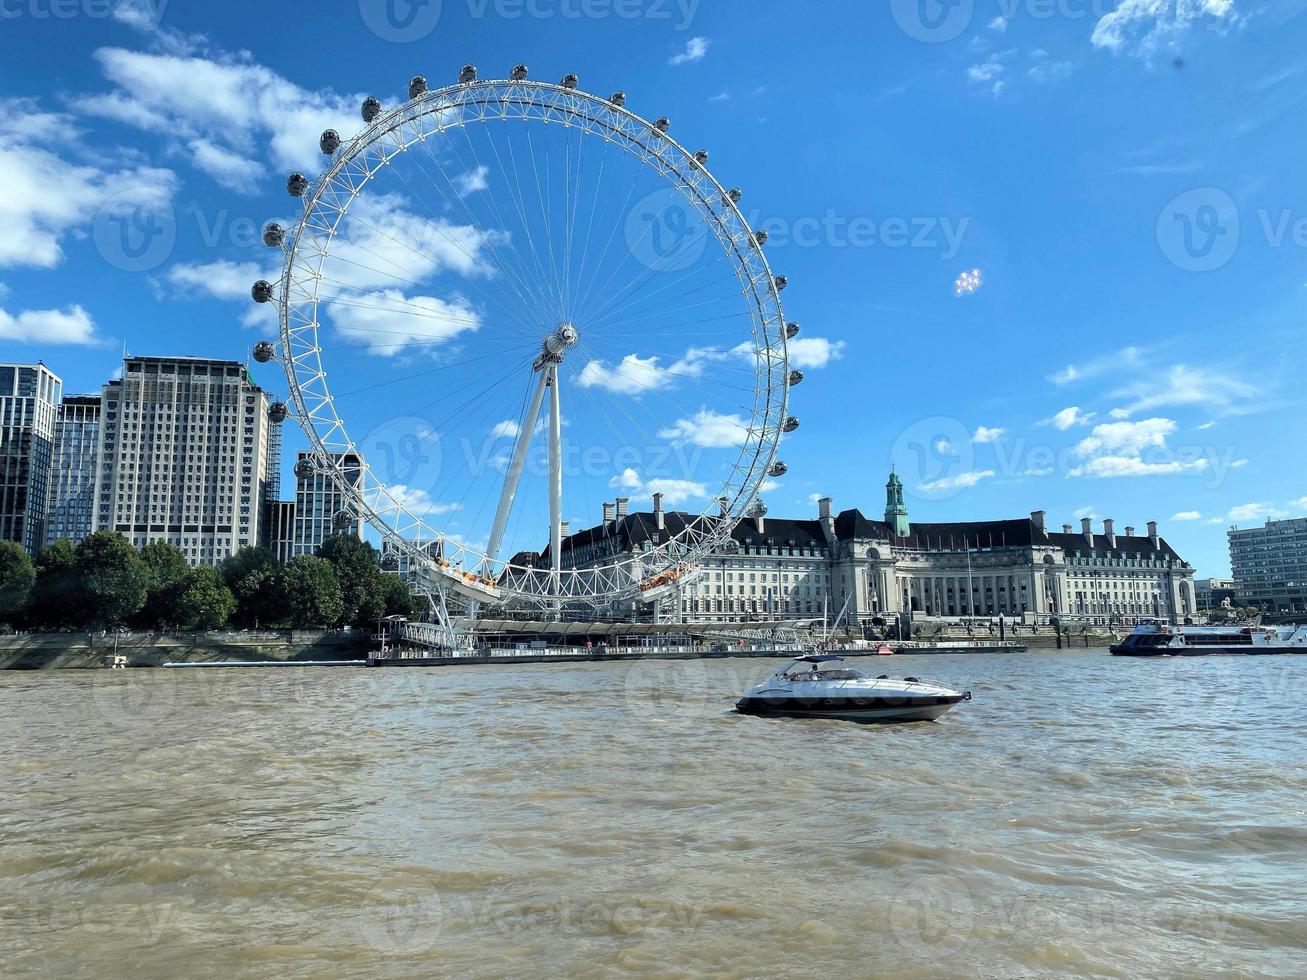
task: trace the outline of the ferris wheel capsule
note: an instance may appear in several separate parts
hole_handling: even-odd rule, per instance
[[[290,175],[287,180],[287,190],[290,195],[296,197],[302,197],[309,188],[309,181],[302,173],[296,172]]]
[[[382,107],[380,101],[373,97],[369,97],[362,103],[361,112],[362,117],[365,122],[370,124],[382,113]]]
[[[315,473],[316,469],[313,463],[309,457],[305,456],[300,459],[296,464],[294,471],[296,477],[302,480],[310,477]]]
[[[331,156],[340,148],[342,140],[335,130],[329,129],[324,131],[320,139],[320,148],[323,154]]]
[[[788,379],[788,385],[792,387],[796,386],[804,381],[804,373],[800,370],[795,370],[790,372]]]
[[[255,302],[262,304],[267,303],[273,298],[273,288],[271,284],[265,280],[259,280],[253,286],[251,290],[251,295]]]
[[[732,188],[725,193],[725,202],[727,206],[738,205],[742,198],[742,191],[738,188]]]
[[[410,100],[417,98],[428,91],[428,85],[426,77],[421,75],[415,75],[410,81],[408,88],[408,95]]]
[[[753,234],[753,242],[756,247],[760,248],[765,245],[769,238],[769,233],[765,230],[759,230]]]
[[[338,531],[343,531],[352,524],[357,523],[357,516],[347,510],[341,510],[334,515],[333,522],[334,528]]]
[[[621,91],[614,92],[609,98],[608,102],[613,105],[619,107],[625,107],[627,99],[626,93]]]
[[[773,478],[779,478],[784,476],[788,471],[788,465],[786,462],[777,460],[768,471],[768,475]]]
[[[267,363],[275,357],[275,347],[271,342],[265,341],[260,341],[253,347],[253,356],[255,361],[259,363]]]
[[[474,83],[477,79],[477,68],[473,65],[464,65],[460,71],[458,78],[459,84],[469,84]]]
[[[792,339],[800,333],[800,324],[796,322],[787,323],[785,330],[787,339]]]
[[[512,70],[510,74],[510,80],[515,81],[522,81],[527,79],[529,75],[528,66],[524,64],[517,64]]]
[[[283,424],[288,416],[288,409],[284,402],[275,402],[269,407],[268,414],[270,421],[274,424]]]
[[[266,246],[274,248],[279,247],[283,244],[285,237],[285,230],[278,224],[274,222],[266,226],[263,232],[263,240]]]
[[[666,117],[662,117],[654,122],[654,129],[665,136],[670,130],[670,120]]]
[[[576,90],[579,84],[579,77],[575,74],[569,73],[563,77],[560,83],[563,88],[569,90]]]
[[[694,161],[701,167],[705,167],[709,160],[709,152],[702,149],[694,153]]]
[[[778,293],[784,291],[788,285],[788,277],[781,275],[773,277],[774,288]]]
[[[784,421],[782,428],[784,433],[791,433],[797,430],[800,426],[800,421],[797,417],[791,416]]]

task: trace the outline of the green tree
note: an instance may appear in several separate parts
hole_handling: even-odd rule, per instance
[[[93,533],[77,546],[76,571],[84,596],[88,622],[106,626],[123,624],[140,611],[145,604],[149,575],[144,562],[124,537],[114,532],[102,531]]]
[[[284,600],[281,589],[281,567],[274,553],[266,548],[244,547],[220,565],[223,579],[236,599],[236,610],[231,619],[238,625],[246,628],[275,627],[284,624],[287,620]]]
[[[150,628],[163,628],[181,625],[177,605],[182,584],[190,570],[185,557],[179,548],[167,542],[158,541],[147,544],[141,551],[141,557],[147,572],[147,597],[144,606],[135,619],[140,625]]]
[[[383,593],[385,598],[384,614],[388,616],[397,615],[412,619],[426,611],[426,602],[413,595],[407,582],[398,575],[383,573],[381,577]]]
[[[379,566],[378,554],[372,545],[351,534],[336,534],[327,538],[318,549],[317,556],[331,563],[339,579],[342,598],[341,623],[347,625],[364,625],[377,621],[386,611],[386,592]]]
[[[174,606],[177,618],[177,624],[186,629],[198,630],[215,629],[225,625],[236,609],[236,600],[217,568],[199,567],[187,571],[178,585],[178,591]]]
[[[29,623],[36,628],[53,629],[86,625],[88,615],[77,567],[76,547],[65,539],[50,545],[40,552],[35,562],[36,576],[31,605],[27,617]]]
[[[328,627],[340,622],[343,612],[343,603],[339,578],[330,562],[314,556],[298,556],[289,562],[281,576],[281,586],[286,617],[290,625],[295,628]]]
[[[29,607],[36,578],[36,571],[30,557],[22,547],[10,541],[0,541],[0,620],[7,621],[12,617],[22,613]]]

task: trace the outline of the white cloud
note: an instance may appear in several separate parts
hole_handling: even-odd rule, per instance
[[[680,444],[688,444],[705,448],[723,448],[741,446],[748,436],[748,422],[739,415],[718,413],[704,407],[691,418],[678,420],[670,426],[659,431],[659,438],[670,440]]]
[[[1198,405],[1223,409],[1230,414],[1237,414],[1258,403],[1268,394],[1265,387],[1239,380],[1230,370],[1175,364],[1162,375],[1150,374],[1119,388],[1113,393],[1113,397],[1131,400],[1122,410],[1127,415],[1163,407]]]
[[[992,478],[998,474],[993,470],[971,470],[920,485],[920,490],[927,492],[933,492],[969,488],[974,487],[985,479]]]
[[[655,478],[648,481],[643,480],[637,471],[632,468],[628,468],[610,480],[610,487],[621,489],[633,497],[652,500],[653,493],[662,493],[664,497],[664,505],[671,507],[680,506],[692,500],[699,500],[707,498],[708,490],[703,483],[688,480],[664,478]]]
[[[995,443],[1001,440],[1007,430],[1000,428],[989,428],[982,425],[978,427],[973,436],[973,442],[978,444]]]
[[[460,196],[465,197],[476,192],[488,189],[489,183],[487,179],[489,168],[485,165],[480,165],[473,170],[453,178],[453,182]]]
[[[1027,73],[1032,80],[1038,83],[1044,83],[1058,80],[1068,77],[1074,69],[1074,65],[1068,61],[1059,62],[1042,62],[1032,66]]]
[[[202,138],[197,138],[189,142],[193,165],[212,178],[222,187],[240,193],[250,193],[258,190],[258,182],[264,175],[264,169],[257,161],[251,160]]]
[[[803,369],[818,369],[826,366],[831,361],[842,358],[846,345],[844,341],[832,341],[818,337],[797,338],[788,342],[788,350],[791,366]]]
[[[1164,448],[1168,437],[1175,432],[1177,425],[1172,419],[1154,418],[1136,422],[1121,422],[1107,423],[1096,426],[1090,435],[1080,442],[1075,450],[1078,455],[1087,456],[1111,452],[1137,456],[1149,447]]]
[[[599,388],[612,393],[637,396],[650,391],[657,391],[670,385],[675,381],[667,372],[658,369],[658,356],[642,358],[635,354],[629,354],[611,369],[605,362],[596,359],[588,362],[576,378],[582,388]]]
[[[1005,33],[1009,22],[1005,16],[999,15],[989,22],[988,29],[998,33]]]
[[[1170,520],[1174,522],[1188,522],[1201,520],[1203,516],[1199,511],[1182,511],[1171,516]]]
[[[225,153],[249,162],[257,152],[264,152],[278,169],[316,169],[322,161],[317,142],[322,131],[332,127],[346,136],[358,127],[357,108],[363,96],[305,90],[244,55],[209,58],[173,53],[147,53],[104,47],[94,54],[105,76],[117,88],[82,100],[79,104],[86,111],[176,139],[177,148],[187,152],[200,170],[213,161],[205,158],[205,147],[223,147]]]
[[[1084,518],[1097,519],[1100,518],[1093,505],[1087,505],[1073,510],[1073,515],[1076,519],[1083,520]]]
[[[1177,430],[1177,423],[1170,419],[1154,418],[1135,422],[1124,421],[1100,424],[1072,450],[1085,461],[1069,471],[1069,476],[1107,478],[1178,475],[1206,470],[1210,463],[1203,458],[1184,459],[1168,448],[1167,439]],[[1144,459],[1146,452],[1151,458]]]
[[[491,439],[506,438],[511,438],[516,439],[520,432],[520,426],[516,421],[510,420],[505,420],[495,425],[491,430],[489,434]]]
[[[21,343],[38,343],[56,345],[97,345],[102,342],[96,333],[96,326],[91,316],[80,305],[74,305],[65,310],[27,310],[14,315],[0,308],[0,340]]]
[[[1162,462],[1149,462],[1135,456],[1105,455],[1087,461],[1081,466],[1070,471],[1070,475],[1103,478],[1110,478],[1178,475],[1195,472],[1205,469],[1208,465],[1206,460],[1186,462],[1178,460],[1170,460]]]
[[[711,44],[710,40],[705,37],[693,37],[688,41],[684,51],[673,56],[669,60],[670,65],[677,66],[689,63],[694,63],[703,60]]]
[[[1117,6],[1098,20],[1091,35],[1092,46],[1118,53],[1124,52],[1148,59],[1164,46],[1173,46],[1177,38],[1199,22],[1210,18],[1209,27],[1218,30],[1239,24],[1234,0],[1122,0]]]
[[[1229,512],[1225,521],[1232,523],[1249,523],[1267,520],[1278,520],[1289,516],[1286,511],[1269,503],[1250,503],[1233,507]]]
[[[466,333],[478,330],[481,324],[478,313],[461,298],[446,300],[434,296],[408,295],[397,289],[349,294],[348,299],[329,306],[331,319],[341,337],[367,345],[369,353],[392,358],[414,344],[430,351]]]
[[[1048,381],[1060,386],[1097,378],[1111,372],[1131,368],[1140,363],[1145,353],[1142,349],[1132,346],[1104,356],[1096,358],[1080,364],[1069,364],[1062,369],[1048,376]]]
[[[1051,425],[1061,431],[1065,431],[1077,426],[1085,426],[1091,424],[1096,417],[1096,413],[1083,411],[1077,406],[1071,406],[1060,411],[1050,418],[1039,423],[1043,425]]]
[[[463,505],[456,503],[446,504],[433,501],[427,491],[398,484],[386,488],[389,497],[393,499],[410,514],[419,518],[432,517],[452,513],[461,509]],[[385,507],[389,506],[389,500],[384,499],[380,491],[376,491],[371,505]]]
[[[274,282],[277,277],[275,271],[264,269],[252,262],[237,262],[226,260],[219,260],[209,263],[183,263],[172,266],[165,276],[169,283],[182,289],[204,293],[218,299],[232,301],[250,301],[250,288],[259,278]]]

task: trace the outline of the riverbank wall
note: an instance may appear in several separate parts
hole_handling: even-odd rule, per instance
[[[189,634],[128,633],[36,633],[0,637],[0,670],[91,669],[114,667],[159,667],[165,663],[334,661],[365,659],[372,641],[366,632],[298,631],[262,632],[220,632]]]

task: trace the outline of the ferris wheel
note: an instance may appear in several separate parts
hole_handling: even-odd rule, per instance
[[[596,606],[649,598],[686,586],[754,504],[762,487],[788,472],[778,453],[782,438],[800,425],[789,413],[789,391],[804,375],[790,368],[788,344],[800,329],[785,319],[780,296],[788,281],[773,273],[764,254],[766,232],[754,231],[741,208],[741,194],[710,174],[707,151],[690,152],[672,137],[669,119],[650,121],[629,110],[623,92],[604,98],[582,91],[574,74],[555,84],[533,81],[521,64],[505,80],[479,80],[474,66],[464,66],[455,85],[432,89],[421,75],[410,80],[407,100],[389,110],[373,97],[362,103],[363,129],[350,140],[329,129],[319,139],[327,168],[315,179],[292,173],[286,187],[303,208],[292,222],[268,224],[263,241],[283,254],[280,274],[254,283],[253,300],[278,308],[279,337],[255,345],[257,362],[277,361],[285,371],[293,411],[311,449],[301,466],[329,477],[345,505],[330,518],[343,527],[363,519],[436,590],[476,603]],[[609,508],[610,494],[649,501],[656,513],[622,535],[615,524],[633,517]],[[397,456],[418,462],[397,471]]]

